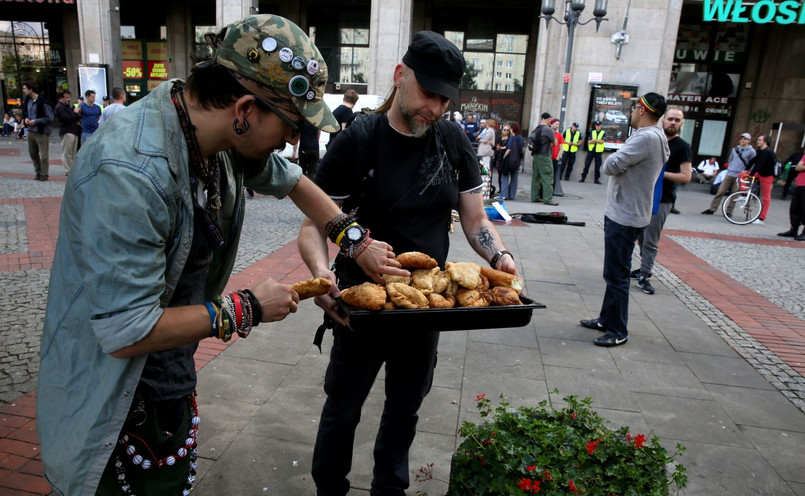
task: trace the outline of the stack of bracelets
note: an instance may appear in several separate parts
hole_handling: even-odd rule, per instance
[[[353,214],[339,213],[325,225],[325,233],[332,242],[340,247],[341,254],[347,258],[356,259],[374,240],[369,236],[371,232],[367,229],[365,235],[357,241],[349,239],[345,234],[348,229],[354,225],[358,226],[355,215]]]
[[[253,293],[248,288],[227,295],[223,295],[210,302],[204,303],[208,311],[212,327],[210,337],[214,337],[226,342],[230,340],[234,331],[241,337],[246,339],[253,327],[259,324],[262,318],[262,310],[259,302]]]

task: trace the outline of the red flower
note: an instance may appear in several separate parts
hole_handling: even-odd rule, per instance
[[[641,434],[640,434],[636,436],[634,441],[634,445],[636,449],[639,449],[643,447],[646,441],[646,439],[645,435]]]
[[[550,481],[554,480],[553,479],[553,478],[548,472],[546,468],[543,472],[545,480]]]
[[[527,471],[532,471],[536,470],[536,466],[534,465],[530,466],[527,466]]]
[[[574,412],[572,415],[572,419],[574,419],[575,421],[577,414]]]
[[[598,440],[596,440],[588,442],[587,446],[587,450],[590,455],[592,455],[597,448],[598,442],[600,441],[600,437]]]
[[[531,485],[531,480],[526,478],[521,478],[521,479],[518,483],[518,487],[522,490],[526,491],[530,489]]]
[[[572,492],[577,492],[577,488],[574,483],[572,479],[570,479],[568,483],[568,489]]]
[[[628,443],[631,443],[632,442],[630,432],[627,432],[626,437]]]
[[[480,395],[476,395],[476,401],[480,401],[486,399],[485,394],[478,394]]]
[[[534,480],[536,481],[532,481],[532,487],[531,485],[532,492],[536,493],[539,492],[541,483],[540,481]]]

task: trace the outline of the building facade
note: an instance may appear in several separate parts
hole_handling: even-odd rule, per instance
[[[507,122],[516,120],[527,130],[542,112],[565,116],[563,127],[578,121],[587,130],[593,120],[601,120],[609,135],[608,149],[616,149],[629,134],[628,118],[631,101],[641,93],[656,91],[687,112],[683,136],[691,142],[696,160],[713,155],[725,160],[739,133],[774,133],[781,160],[803,144],[803,133],[791,125],[805,122],[805,70],[800,62],[805,54],[805,2],[786,0],[760,2],[715,0],[609,0],[604,18],[597,29],[593,17],[593,0],[589,0],[574,30],[570,71],[566,71],[569,28],[559,23],[565,17],[566,1],[558,0],[553,20],[541,19],[541,3],[519,0],[490,4],[460,0],[282,0],[274,2],[253,0],[0,0],[0,89],[5,107],[18,106],[23,80],[36,79],[52,102],[59,88],[71,88],[74,97],[91,86],[101,97],[117,85],[125,88],[131,103],[169,77],[186,77],[194,57],[208,54],[202,35],[252,13],[275,13],[295,21],[314,38],[329,66],[328,92],[340,93],[351,87],[362,93],[385,94],[390,90],[392,73],[414,33],[425,28],[442,33],[463,51],[467,64],[459,99],[450,109]],[[613,45],[613,35],[628,34],[628,44]]]

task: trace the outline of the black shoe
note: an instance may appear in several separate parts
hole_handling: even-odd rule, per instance
[[[584,177],[583,179],[582,177],[578,182],[580,183],[584,183],[585,181]]]
[[[673,207],[670,211],[671,214],[679,214],[681,213],[678,209],[674,208]]]
[[[602,184],[599,180],[595,180],[594,183],[595,184],[601,185]]]
[[[39,181],[41,176],[39,173],[36,173],[35,178],[35,180]]]
[[[783,232],[777,234],[777,236],[784,237],[791,237],[796,238],[798,235],[797,229],[792,228],[787,231]]]
[[[804,234],[799,235],[794,238],[794,240],[799,241],[805,241],[805,232],[802,233]]]
[[[638,280],[637,285],[641,288],[644,293],[651,295],[655,293],[655,290],[647,278],[641,275]]]
[[[630,273],[630,279],[634,279],[635,280],[639,279],[641,273],[639,268]]]
[[[584,327],[590,329],[597,330],[602,332],[606,332],[606,328],[600,323],[598,319],[589,319],[587,320],[580,320],[580,324]]]
[[[708,215],[713,215],[715,212],[713,210],[707,209],[703,211],[702,210],[701,214]]]
[[[598,346],[606,347],[610,347],[617,346],[624,344],[628,341],[628,336],[624,337],[619,337],[612,333],[607,332],[605,335],[598,337],[594,339],[594,344]]]

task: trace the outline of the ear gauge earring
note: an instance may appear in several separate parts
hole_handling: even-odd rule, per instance
[[[241,135],[245,134],[248,130],[249,128],[249,124],[248,122],[244,117],[243,122],[243,127],[241,128],[238,127],[239,119],[236,118],[233,123],[233,128],[237,135]]]

